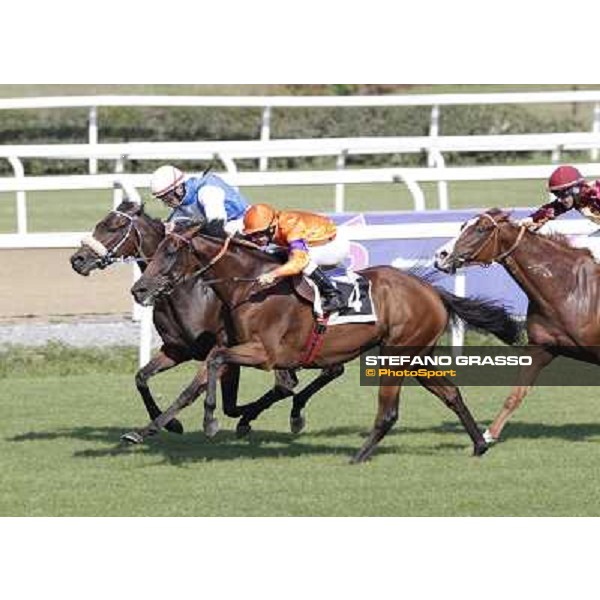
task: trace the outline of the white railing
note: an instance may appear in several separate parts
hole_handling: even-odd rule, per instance
[[[441,106],[473,105],[587,103],[594,104],[592,132],[600,130],[600,91],[553,92],[454,94],[359,96],[78,96],[35,98],[16,98],[0,99],[0,109],[81,108],[87,108],[89,112],[88,123],[88,140],[90,144],[97,144],[99,137],[98,107],[234,107],[261,108],[260,140],[265,141],[271,138],[272,108],[379,107],[424,106],[431,107],[429,132],[431,137],[439,137]],[[89,161],[90,174],[96,173],[97,161],[93,156]],[[266,170],[268,157],[263,156],[260,163],[261,170]],[[598,160],[598,150],[594,148],[591,152],[591,160]],[[434,157],[430,155],[429,166],[433,166]]]
[[[126,160],[160,159],[164,160],[219,159],[230,175],[237,179],[238,170],[235,161],[243,159],[263,159],[281,157],[337,156],[337,170],[343,172],[347,155],[412,153],[429,152],[434,168],[444,169],[446,165],[443,154],[449,152],[475,152],[498,151],[504,152],[539,151],[551,151],[553,163],[558,160],[562,151],[592,149],[600,146],[600,130],[595,133],[574,133],[519,135],[453,136],[425,137],[339,138],[315,140],[275,140],[267,142],[240,141],[232,142],[205,142],[41,145],[32,146],[16,145],[0,146],[0,156],[10,161],[15,176],[21,181],[25,175],[22,160],[27,158],[109,160],[115,160],[115,173],[124,173]],[[447,179],[439,178],[438,183],[438,201],[440,209],[449,209]],[[335,211],[344,211],[345,193],[344,184],[340,181],[335,184]],[[18,190],[19,224],[25,223],[25,186]],[[421,193],[414,184],[414,177],[404,180],[411,191],[417,208],[421,208]],[[399,176],[408,173],[412,169],[403,169]]]
[[[340,185],[374,183],[386,184],[399,183],[406,185],[411,193],[414,210],[426,210],[425,197],[420,183],[432,183],[484,181],[531,180],[546,180],[551,168],[548,164],[527,166],[491,166],[435,168],[396,168],[317,171],[232,172],[221,175],[235,186],[245,187],[311,185]],[[149,187],[150,174],[122,174],[118,176],[107,174],[103,175],[84,175],[0,178],[0,192],[50,191],[73,190],[113,189],[116,177],[125,185],[136,189]],[[17,231],[22,234],[27,232],[26,213],[23,206],[22,196],[17,196]],[[586,177],[600,176],[600,163],[590,163],[577,166]],[[344,212],[344,197],[337,191],[334,212]],[[114,203],[119,202],[121,191],[116,189]],[[447,209],[449,204],[440,202],[440,209]],[[486,204],[484,197],[481,204]]]

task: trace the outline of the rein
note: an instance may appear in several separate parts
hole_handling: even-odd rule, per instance
[[[527,229],[523,224],[520,227],[519,233],[515,241],[508,250],[491,259],[491,263],[496,262],[501,262],[510,256],[517,248],[521,242]],[[487,213],[483,213],[483,216],[490,220],[494,226],[495,230],[495,237],[490,236],[487,240],[486,239],[473,255],[476,256],[484,249],[489,242],[493,240],[497,241],[499,231],[500,227],[493,217]]]
[[[192,278],[197,277],[203,274],[221,260],[226,253],[234,236],[228,234],[223,245],[214,257],[205,265],[198,270],[182,277],[177,281],[177,285],[186,281]],[[258,280],[256,278],[234,277],[228,278],[219,278],[201,281],[200,283],[205,286],[209,286],[220,283],[254,283]],[[170,236],[180,241],[190,248],[193,253],[200,256],[193,244],[193,238],[187,238],[176,233],[171,233]]]

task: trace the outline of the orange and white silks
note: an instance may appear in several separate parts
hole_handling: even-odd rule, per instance
[[[349,250],[349,244],[338,233],[337,225],[330,219],[322,215],[301,211],[282,211],[277,213],[273,224],[275,228],[273,243],[289,249],[290,253],[289,261],[280,267],[274,270],[273,274],[277,277],[283,277],[295,275],[303,272],[312,260],[318,265],[333,265],[342,261]]]

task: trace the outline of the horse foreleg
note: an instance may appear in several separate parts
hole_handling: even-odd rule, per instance
[[[534,383],[542,369],[544,368],[554,359],[554,355],[541,347],[537,346],[530,349],[527,354],[532,357],[532,364],[520,368],[516,384],[513,386],[509,395],[506,399],[502,408],[490,426],[484,433],[484,437],[488,443],[492,443],[498,440],[505,425],[512,415],[520,406],[527,395],[531,390]]]
[[[192,382],[187,386],[170,407],[144,428],[140,430],[135,430],[123,435],[121,439],[128,442],[135,443],[142,443],[144,439],[157,433],[179,413],[184,408],[192,404],[205,389],[207,385],[206,368],[204,364],[202,364]]]
[[[462,398],[460,391],[457,386],[448,379],[444,377],[426,378],[417,377],[418,382],[426,389],[443,401],[445,405],[449,408],[456,414],[472,441],[474,446],[474,456],[482,456],[489,448],[471,413]]]
[[[175,360],[166,355],[162,349],[156,356],[136,373],[135,380],[136,387],[142,398],[149,416],[153,420],[157,418],[161,415],[161,411],[155,401],[148,385],[148,380],[159,373],[164,372],[184,362],[180,360]],[[167,430],[179,434],[183,434],[183,427],[177,419],[173,419],[164,425]]]
[[[213,350],[207,359],[208,379],[207,392],[204,405],[205,410],[204,414],[203,427],[206,434],[210,437],[214,436],[218,430],[218,422],[214,416],[214,412],[216,408],[216,401],[217,381],[223,373],[226,366],[230,364],[244,366],[258,366],[268,362],[268,357],[262,343],[258,342],[250,342],[229,348],[220,347]]]
[[[238,409],[242,417],[235,430],[239,438],[247,435],[251,432],[251,422],[255,420],[259,415],[274,404],[293,395],[293,389],[298,385],[298,379],[294,370],[275,370],[275,382],[274,387],[256,401],[243,406]]]
[[[380,385],[379,390],[378,411],[373,429],[368,438],[360,450],[352,459],[351,463],[360,463],[365,461],[370,458],[379,442],[382,440],[399,418],[399,404],[400,392],[403,382],[403,378],[395,378],[395,385]]]
[[[312,396],[334,380],[338,378],[343,374],[345,370],[344,366],[340,364],[323,369],[320,375],[294,396],[292,409],[290,415],[290,428],[292,433],[297,434],[304,429],[306,422],[302,412],[305,407]]]

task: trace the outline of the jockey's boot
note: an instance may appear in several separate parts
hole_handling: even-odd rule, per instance
[[[316,268],[309,276],[312,281],[317,285],[321,294],[323,301],[322,306],[324,313],[332,313],[338,311],[343,308],[343,303],[340,292],[336,289],[330,279],[320,268]]]

